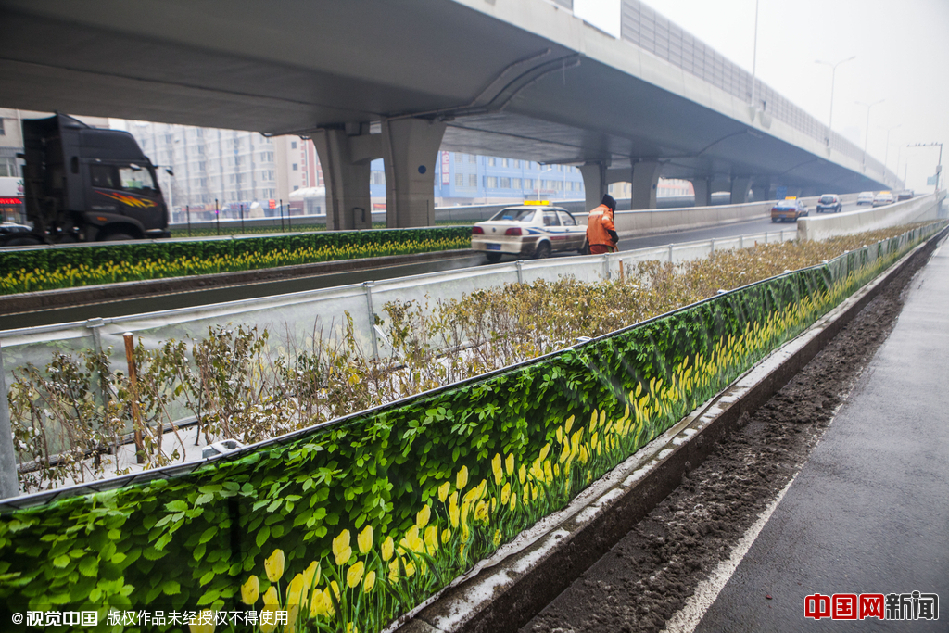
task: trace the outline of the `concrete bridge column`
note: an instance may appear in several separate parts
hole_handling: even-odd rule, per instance
[[[690,179],[694,192],[694,207],[707,207],[711,206],[712,182],[712,178],[703,177],[699,178]]]
[[[770,195],[771,186],[770,179],[764,178],[754,178],[752,202],[761,202],[772,199]]]
[[[414,119],[401,119],[383,122],[382,130],[386,175],[386,215],[388,228],[401,228],[421,226],[435,225],[435,210],[434,181],[437,156],[447,124],[441,121]]]
[[[352,136],[342,129],[324,129],[311,136],[321,162],[326,190],[327,222],[327,230],[348,230],[371,227],[370,164],[371,159],[358,158],[353,155]],[[368,217],[368,227],[363,219]]]
[[[751,188],[752,179],[749,177],[733,177],[731,181],[731,189],[730,204],[742,204],[747,202],[749,193]]]
[[[587,163],[579,167],[583,180],[585,192],[587,210],[591,210],[599,206],[603,195],[608,191],[607,172],[607,164],[603,162]]]
[[[657,186],[661,165],[660,161],[642,161],[633,163],[631,183],[632,187],[631,204],[631,209],[656,209],[656,201]]]

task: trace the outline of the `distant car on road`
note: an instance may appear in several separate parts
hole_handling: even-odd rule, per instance
[[[873,208],[887,205],[894,203],[894,198],[892,192],[888,191],[880,191],[874,198],[872,204]]]
[[[583,254],[586,250],[586,226],[580,223],[565,209],[549,206],[549,202],[541,202],[504,208],[489,220],[475,223],[472,232],[472,249],[484,251],[489,262],[498,262],[503,254],[526,256],[542,259],[550,256],[552,252],[577,250]]]
[[[858,195],[856,203],[859,206],[865,204],[872,205],[875,197],[875,192],[862,192]]]
[[[900,201],[911,199],[913,198],[915,194],[913,190],[906,189],[900,192],[897,197],[897,200]]]
[[[840,212],[842,209],[841,201],[838,195],[827,194],[820,196],[816,204],[816,213],[829,212]]]
[[[790,197],[778,202],[771,210],[771,218],[772,222],[785,221],[796,221],[798,218],[808,216],[808,210],[803,200],[794,197]]]

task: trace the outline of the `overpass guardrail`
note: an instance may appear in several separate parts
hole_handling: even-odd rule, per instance
[[[758,108],[767,116],[781,121],[848,157],[863,162],[866,170],[880,174],[889,186],[898,188],[898,176],[843,136],[833,131],[759,79],[753,79],[751,74],[679,26],[639,0],[622,0],[621,17],[621,38],[718,88],[726,93]]]

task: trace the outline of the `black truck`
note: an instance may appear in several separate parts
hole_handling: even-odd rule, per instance
[[[155,168],[129,133],[95,128],[66,115],[58,114],[52,118],[22,121],[25,165],[23,169],[24,203],[27,220],[32,226],[31,233],[12,233],[0,237],[0,245],[7,246],[121,240],[168,237],[169,211],[157,183]]]

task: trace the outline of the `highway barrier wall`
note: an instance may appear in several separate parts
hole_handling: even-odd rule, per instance
[[[877,230],[909,223],[931,221],[937,219],[945,194],[945,189],[937,193],[918,197],[881,207],[861,209],[847,212],[808,217],[798,220],[798,230],[802,240],[822,240],[830,237]]]
[[[0,621],[29,610],[76,613],[76,631],[80,612],[93,613],[104,624],[111,610],[194,614],[203,610],[253,613],[262,632],[282,611],[292,624],[312,620],[332,630],[376,631],[432,595],[525,528],[564,505],[582,489],[730,383],[760,359],[796,335],[942,224],[927,227],[847,253],[829,262],[746,286],[553,354],[200,462],[7,501],[0,505]]]
[[[246,218],[242,221],[234,218],[221,219],[219,223],[215,221],[194,221],[190,223],[191,230],[221,230],[222,235],[237,234],[243,231],[262,227],[266,228],[323,225],[327,222],[324,215],[291,216],[288,222],[287,217]],[[436,222],[474,222],[488,220],[500,210],[520,202],[483,205],[470,205],[446,207],[436,207],[435,212]],[[693,206],[693,198],[689,196],[668,196],[657,198],[657,208],[683,208]],[[576,214],[584,214],[588,211],[585,199],[576,200],[551,200],[552,204]],[[728,204],[729,194],[720,192],[712,195],[713,207]],[[386,221],[386,211],[372,211],[372,222],[381,223]],[[190,225],[186,222],[175,222],[170,224],[170,229],[187,230]],[[619,198],[616,206],[621,210],[630,208],[630,199]]]
[[[746,221],[770,217],[770,211],[776,201],[765,201],[741,204],[706,207],[669,209],[648,211],[617,211],[614,216],[614,222],[620,234],[644,234],[657,233],[673,230],[684,230],[725,223]],[[818,196],[802,198],[809,209],[813,212]],[[856,194],[848,194],[840,197],[845,204],[856,200]]]

